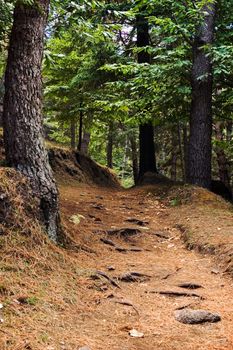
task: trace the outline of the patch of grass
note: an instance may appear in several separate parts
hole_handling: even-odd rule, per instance
[[[178,197],[175,198],[170,201],[170,206],[174,207],[178,206],[182,204],[181,201],[182,200]]]

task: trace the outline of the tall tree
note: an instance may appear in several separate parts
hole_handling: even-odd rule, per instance
[[[36,3],[26,4],[18,1],[15,6],[13,18],[13,25],[10,40],[7,64],[5,76],[5,90],[3,120],[4,126],[4,138],[6,154],[6,158],[8,165],[17,169],[30,179],[35,194],[40,200],[41,217],[51,240],[58,241],[61,233],[59,211],[58,192],[49,163],[43,140],[42,119],[42,90],[41,67],[42,63],[44,31],[46,26],[49,7],[49,0],[37,0]]]
[[[211,2],[206,5],[202,8],[203,22],[198,29],[193,46],[193,60],[191,80],[192,90],[192,98],[190,124],[189,155],[188,156],[189,167],[188,182],[207,188],[211,188],[211,163],[212,149],[211,145],[212,127],[212,84],[213,80],[212,75],[212,64],[210,55],[208,50],[213,43],[214,35],[215,3]]]
[[[154,141],[154,129],[151,121],[147,121],[146,123],[141,123],[139,127],[139,146],[140,150],[139,171],[139,179],[147,172],[156,172],[155,150]],[[137,35],[137,48],[143,48],[138,53],[138,64],[146,63],[150,64],[151,59],[149,54],[146,49],[150,44],[149,33],[149,26],[147,18],[143,14],[139,14],[136,19]]]

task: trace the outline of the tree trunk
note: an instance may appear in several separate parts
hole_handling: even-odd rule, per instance
[[[37,0],[37,6],[25,6],[19,3],[15,6],[14,15],[14,20],[10,40],[8,58],[5,77],[5,90],[3,120],[4,126],[4,138],[6,154],[6,158],[8,165],[17,169],[30,179],[35,194],[40,200],[41,216],[49,237],[53,240],[57,242],[61,236],[62,231],[60,224],[58,196],[58,191],[56,185],[49,163],[43,140],[42,115],[42,87],[41,70],[43,51],[43,43],[44,31],[47,19],[49,4],[49,0]]]
[[[80,113],[79,124],[79,135],[78,148],[77,146],[78,151],[81,151],[82,144],[83,130],[83,111],[80,109]],[[81,108],[82,108],[82,103],[80,103],[80,107]]]
[[[171,179],[172,181],[176,181],[177,177],[177,140],[175,131],[172,131],[172,144],[171,161]]]
[[[230,177],[229,170],[229,164],[226,155],[224,151],[218,144],[215,149],[216,155],[217,155],[217,159],[219,170],[219,177],[222,183],[231,191]],[[223,130],[221,122],[217,122],[215,125],[216,138],[219,142],[223,141]]]
[[[232,128],[233,124],[232,121],[227,121],[226,129],[227,133],[226,141],[227,140],[229,142],[233,141],[232,140]]]
[[[70,137],[71,143],[71,148],[75,150],[76,148],[76,126],[77,128],[75,120],[72,119],[70,123],[70,131],[71,139]]]
[[[190,125],[189,158],[189,167],[188,182],[207,188],[211,188],[211,160],[212,148],[211,144],[212,128],[212,66],[210,56],[206,54],[204,46],[213,44],[214,32],[215,4],[207,4],[203,9],[204,22],[199,29],[194,41],[193,48],[193,61],[191,81],[192,87],[192,99]]]
[[[114,126],[113,122],[110,122],[109,125],[109,127],[107,139],[107,167],[111,168],[112,170],[113,166],[113,132],[114,134],[113,130]]]
[[[88,155],[88,150],[90,142],[90,136],[91,136],[90,132],[84,131],[81,144],[81,151],[84,155]]]
[[[187,182],[187,180],[189,177],[189,165],[188,158],[189,154],[188,149],[189,145],[188,136],[188,132],[186,124],[183,128],[183,143],[184,165],[184,181]]]
[[[139,173],[139,179],[147,172],[157,172],[156,165],[155,154],[154,135],[154,131],[153,127],[152,122],[148,122],[139,126],[139,139],[140,143],[139,146],[140,150]],[[137,32],[137,48],[145,47],[150,45],[149,34],[149,29],[148,20],[142,15],[138,15],[136,20]],[[147,51],[143,50],[138,53],[138,63],[151,63],[151,58]]]
[[[139,178],[140,178],[147,172],[156,172],[155,152],[154,141],[154,129],[152,123],[146,123],[148,124],[140,125],[139,134],[140,153],[139,174]]]
[[[134,179],[134,183],[136,184],[138,177],[138,171],[139,173],[138,166],[138,159],[137,146],[136,141],[134,136],[131,136],[130,139],[131,148],[132,160],[133,175]]]
[[[179,121],[177,126],[178,142],[179,149],[180,161],[181,167],[182,179],[184,183],[185,181],[185,169],[184,158],[184,154],[182,145],[182,141],[181,132],[180,124]]]

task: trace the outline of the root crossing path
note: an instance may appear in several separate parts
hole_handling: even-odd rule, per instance
[[[76,329],[79,339],[78,348],[86,347],[91,350],[200,350],[233,350],[233,281],[218,271],[214,258],[209,255],[203,255],[186,249],[182,240],[180,230],[170,217],[168,208],[155,196],[145,188],[123,191],[86,187],[74,187],[62,186],[61,191],[63,216],[69,230],[81,247],[78,254],[80,273],[80,311],[73,309],[76,315],[72,330]],[[174,318],[177,309],[200,309],[220,314],[221,322],[192,325],[180,323]]]

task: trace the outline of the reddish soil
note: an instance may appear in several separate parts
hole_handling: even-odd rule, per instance
[[[69,310],[63,310],[60,321],[61,327],[58,334],[52,336],[56,344],[54,348],[45,347],[45,349],[59,349],[76,350],[86,345],[92,350],[150,350],[154,349],[167,350],[233,350],[233,344],[233,286],[232,279],[218,271],[213,257],[187,250],[181,238],[181,233],[176,225],[187,213],[177,208],[169,209],[145,189],[116,190],[81,186],[77,187],[61,186],[61,192],[63,217],[70,233],[80,244],[80,254],[75,254],[79,276],[77,280],[78,288],[78,297]],[[221,314],[222,321],[215,324],[193,325],[184,325],[174,319],[175,309],[187,306],[196,309],[203,309]],[[135,228],[140,230],[139,234],[127,238],[109,235],[106,231],[120,228]],[[128,272],[138,272],[149,276],[137,282],[122,282],[119,277]],[[171,297],[158,294],[159,291],[194,292],[201,297]],[[186,282],[200,284],[203,288],[193,291],[181,289],[178,285]],[[96,270],[103,272],[120,286],[115,288],[105,277],[93,278]],[[113,241],[117,247],[129,249],[125,252],[116,251],[115,247],[108,245],[100,240],[104,238]],[[132,328],[144,334],[144,338],[133,338],[128,335]],[[125,221],[133,218],[148,222],[142,227]],[[233,224],[228,216],[228,226]],[[91,252],[85,252],[88,246]],[[206,225],[211,228],[210,221]],[[201,225],[205,225],[202,218]],[[198,230],[203,229],[199,225]]]

